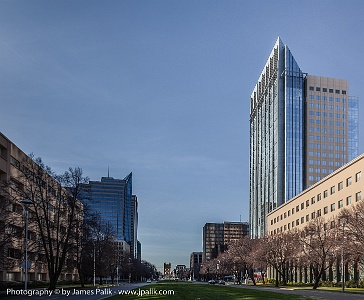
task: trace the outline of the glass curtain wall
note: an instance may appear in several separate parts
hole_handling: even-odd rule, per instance
[[[304,124],[304,75],[301,71],[287,46],[285,48],[285,69],[284,73],[285,87],[285,116],[286,152],[286,180],[285,201],[287,201],[300,193],[303,189],[303,175],[304,131],[305,133]]]
[[[349,96],[348,101],[348,115],[349,113],[348,120],[349,131],[348,134],[348,155],[349,161],[353,160],[355,158],[359,155],[359,150],[358,152],[359,146],[359,97]]]

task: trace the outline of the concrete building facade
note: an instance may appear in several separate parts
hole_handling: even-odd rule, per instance
[[[63,203],[71,203],[63,200],[68,200],[68,191],[61,186],[55,179],[20,149],[4,135],[0,132],[0,281],[24,281],[25,261],[27,261],[28,274],[27,281],[49,281],[48,265],[46,257],[47,253],[54,252],[54,259],[58,259],[62,253],[60,249],[66,241],[65,237],[68,230],[75,232],[73,228],[69,229],[68,222],[70,215],[69,207]],[[74,252],[66,252],[66,257],[63,269],[58,280],[79,280]],[[76,200],[74,208],[76,212],[74,225],[82,223],[83,213],[83,204]],[[26,219],[28,220],[27,260],[25,256],[25,229]],[[75,235],[71,234],[67,242],[72,249],[76,244]],[[49,235],[41,231],[40,227],[50,229]],[[26,198],[30,203],[26,208],[23,202]],[[45,251],[44,239],[47,247],[54,246]]]
[[[270,235],[273,235],[291,230],[302,229],[313,219],[317,217],[324,217],[328,222],[338,215],[343,207],[349,207],[363,199],[363,181],[362,174],[364,174],[364,153],[347,164],[341,167],[298,195],[268,214],[267,219],[268,225],[267,230]]]

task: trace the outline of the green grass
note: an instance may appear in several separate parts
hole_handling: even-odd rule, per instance
[[[128,295],[120,295],[113,297],[113,300],[120,299],[120,300],[129,299],[135,300],[136,299],[162,299],[185,300],[263,300],[261,299],[267,300],[284,299],[288,300],[295,299],[313,299],[311,298],[289,294],[284,294],[261,290],[238,288],[234,288],[226,286],[222,286],[203,284],[198,284],[183,282],[164,282],[160,283],[147,285],[140,289],[140,292],[137,288],[135,291],[140,293],[134,296]],[[155,295],[154,291],[160,291],[158,290],[169,291],[174,291],[174,295],[169,295],[165,296],[161,295]]]

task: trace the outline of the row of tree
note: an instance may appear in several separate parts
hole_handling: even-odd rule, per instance
[[[288,281],[305,282],[312,282],[314,290],[318,287],[321,281],[333,280],[335,269],[336,273],[336,280],[341,281],[342,277],[349,274],[348,264],[352,264],[354,268],[353,280],[359,280],[360,262],[364,255],[364,201],[360,201],[349,209],[342,209],[338,217],[328,220],[322,217],[318,217],[312,220],[306,227],[301,230],[290,231],[268,236],[260,239],[252,239],[245,237],[230,244],[227,250],[214,259],[203,263],[200,274],[208,278],[234,274],[241,280],[245,276],[249,276],[255,285],[256,274],[258,274],[265,283],[267,270],[273,270],[270,275],[274,274],[276,287],[280,282],[285,286]]]
[[[49,280],[49,288],[54,290],[62,273],[71,273],[76,267],[82,285],[96,274],[102,283],[102,278],[109,277],[113,280],[117,276],[134,280],[141,277],[152,277],[156,270],[150,263],[136,260],[118,250],[120,246],[116,240],[111,226],[103,221],[97,212],[92,212],[83,201],[88,193],[84,191],[90,178],[84,176],[81,168],[72,168],[60,175],[55,174],[41,159],[30,155],[19,161],[12,157],[11,163],[17,170],[11,174],[10,180],[0,180],[0,251],[6,255],[0,255],[0,259],[5,269],[11,270],[23,259],[24,247],[24,222],[23,211],[28,210],[29,222],[28,240],[29,260],[41,270],[47,269]],[[32,202],[26,207],[20,203],[22,199],[28,199]]]

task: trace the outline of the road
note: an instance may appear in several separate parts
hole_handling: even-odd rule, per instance
[[[256,287],[248,285],[229,285],[230,287],[237,288],[247,288],[254,289],[265,290],[273,292],[288,294],[293,294],[300,295],[308,297],[314,297],[315,299],[330,300],[364,300],[364,294],[354,293],[345,292],[345,293],[329,291],[308,289],[307,290],[303,289],[302,290],[298,289],[282,288],[266,287],[256,286]]]
[[[70,288],[66,288],[62,287],[57,289],[53,291],[49,291],[45,289],[33,289],[25,291],[26,290],[16,290],[8,289],[5,294],[9,296],[14,296],[16,300],[22,300],[39,299],[43,298],[54,300],[60,299],[75,300],[99,300],[107,298],[115,295],[122,294],[128,294],[130,290],[137,289],[147,284],[145,283],[127,283],[117,286],[104,287],[92,288],[85,288],[83,289],[78,287]]]

